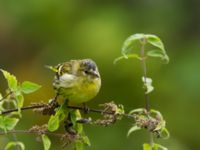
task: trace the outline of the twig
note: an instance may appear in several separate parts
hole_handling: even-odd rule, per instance
[[[22,107],[21,110],[29,110],[39,108],[45,107],[45,105],[43,104],[41,105],[37,105]],[[18,111],[18,109],[8,109],[10,110],[2,111],[0,115],[8,114],[14,112]]]
[[[114,115],[113,112],[107,112],[102,109],[100,109],[88,108],[88,113],[90,112],[103,114],[107,114]],[[24,110],[30,110],[40,108],[46,107],[48,104],[42,104],[40,105],[36,105],[23,107],[21,108],[22,112]],[[1,115],[3,115],[18,111],[18,109],[11,109],[9,110],[8,110],[1,112],[0,116]],[[72,109],[79,109],[77,110],[85,111],[85,108],[84,107],[76,106],[67,106],[67,108]],[[122,114],[121,115],[128,118],[135,119],[134,115],[131,115],[129,114],[124,113]]]
[[[0,135],[11,134],[35,134],[39,135],[42,133],[40,131],[36,131],[22,130],[11,130],[9,131],[5,132],[7,133],[3,132],[0,132]],[[65,134],[61,133],[55,133],[47,131],[44,131],[43,134],[53,135],[54,136],[61,137]]]
[[[9,92],[0,99],[0,103],[2,101],[7,97],[12,94],[12,91]]]

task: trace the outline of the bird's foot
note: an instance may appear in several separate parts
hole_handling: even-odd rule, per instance
[[[83,110],[85,114],[89,113],[90,109],[89,108],[86,104],[87,103],[83,103]]]

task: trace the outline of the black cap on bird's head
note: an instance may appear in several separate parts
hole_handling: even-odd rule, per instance
[[[94,77],[100,77],[96,63],[92,60],[90,59],[84,59],[83,61],[82,59],[82,64],[81,65],[83,69],[83,71],[86,73],[84,74],[90,75]]]

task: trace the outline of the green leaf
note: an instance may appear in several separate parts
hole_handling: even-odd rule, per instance
[[[16,96],[17,107],[18,109],[17,116],[18,114],[20,118],[21,116],[22,118],[21,109],[23,106],[24,102],[24,98],[22,94],[20,92],[20,94]],[[15,113],[16,113],[16,112],[15,111]]]
[[[0,92],[0,101],[3,97],[1,93]]]
[[[11,91],[16,91],[17,89],[17,80],[15,76],[6,71],[2,69],[0,69],[2,72],[4,76],[8,83],[8,86]]]
[[[0,101],[0,115],[1,113],[1,112],[5,110],[4,107],[4,105],[5,101],[4,101]],[[3,97],[1,93],[0,94],[0,100],[2,100]]]
[[[147,54],[148,56],[153,57],[160,57],[158,58],[164,59],[165,56],[162,54],[164,53],[162,53],[158,50],[150,50],[152,51],[148,51]]]
[[[170,136],[170,134],[168,130],[166,130],[168,129],[164,127],[164,129],[163,127],[160,134],[161,138],[166,139],[168,139]]]
[[[121,56],[115,59],[113,63],[116,64],[117,62],[122,60],[122,59],[135,58],[141,60],[141,56],[140,58],[138,54],[126,54],[126,58],[125,56]]]
[[[82,142],[79,140],[78,139],[75,143],[75,146],[76,150],[83,150],[83,146],[84,147]]]
[[[159,117],[160,120],[163,120],[163,118],[162,114],[158,111],[154,109],[151,109],[150,112],[151,114],[155,114],[158,118]]]
[[[161,40],[158,36],[149,34],[145,35],[147,39],[147,42],[152,45],[160,49],[163,56],[161,58],[167,62],[169,62],[169,58],[166,53],[163,42]],[[154,56],[155,58],[155,55]]]
[[[145,94],[147,94],[151,93],[154,89],[154,87],[152,85],[152,80],[153,79],[149,78],[142,77],[142,81],[144,82]]]
[[[150,144],[146,143],[144,143],[143,146],[143,150],[152,150],[152,148]]]
[[[20,119],[15,118],[11,118],[7,116],[0,116],[0,128],[3,129],[6,133],[7,130],[11,130],[15,127],[19,120]]]
[[[21,86],[21,89],[23,93],[27,94],[32,93],[36,91],[40,88],[41,88],[41,86],[35,83],[33,83],[29,81],[24,81]]]
[[[71,110],[73,111],[70,111],[70,119],[74,127],[76,125],[77,117],[75,110]]]
[[[81,115],[79,110],[72,110],[68,113],[70,113],[70,119],[72,123],[74,128],[77,132],[77,133],[81,134],[83,131],[83,125],[79,123],[77,123],[77,120],[81,119]]]
[[[139,109],[134,109],[129,112],[129,114],[140,113],[144,112],[146,110],[143,108],[137,108]]]
[[[116,63],[118,61],[124,58],[130,58],[127,56],[132,54],[135,55],[135,53],[130,52],[132,51],[134,46],[139,43],[142,44],[146,44],[148,43],[158,49],[156,50],[154,50],[147,53],[148,56],[153,57],[159,57],[163,60],[167,62],[169,62],[169,58],[167,54],[166,53],[163,42],[162,42],[158,36],[150,34],[145,34],[139,33],[141,34],[137,34],[131,35],[131,36],[127,38],[123,44],[122,49],[122,54],[123,56],[116,59],[115,60],[114,62]],[[137,55],[133,57],[135,58],[142,59],[136,54]]]
[[[16,96],[17,104],[17,105],[19,109],[23,107],[24,102],[24,98],[22,94]]]
[[[56,114],[51,116],[48,122],[48,130],[50,131],[54,131],[58,129],[59,127],[59,123],[63,120],[64,120],[67,114],[68,114],[68,110],[66,106],[67,104],[67,102],[66,102],[56,110]]]
[[[140,40],[145,38],[144,34],[135,34],[133,35],[132,35],[126,39],[124,43],[123,42],[122,51],[122,55],[126,58],[128,58],[128,55],[127,54],[131,51],[132,47],[135,43],[136,42],[140,42]]]
[[[167,148],[159,144],[154,143],[153,146],[154,149],[152,150],[169,150]]]
[[[127,137],[129,137],[131,133],[135,132],[136,131],[142,129],[136,125],[135,125],[133,126],[129,129],[129,130],[127,134]]]
[[[59,127],[59,116],[55,115],[56,116],[52,115],[49,120],[48,123],[48,130],[52,132],[58,129]]]
[[[51,142],[47,135],[43,134],[42,137],[43,144],[44,148],[44,150],[49,150],[51,146]]]
[[[162,59],[160,60],[163,60],[168,63],[169,62],[169,58],[166,54],[166,53],[161,52],[163,51],[155,50],[150,50],[152,51],[148,51],[147,54],[148,56],[153,57],[157,57]]]
[[[163,42],[161,40],[158,36],[150,34],[147,34],[145,35],[147,39],[147,42],[154,46],[158,48],[164,52],[165,51]]]
[[[25,150],[25,147],[23,143],[18,141],[12,142],[14,141],[10,142],[6,145],[6,146],[4,150],[7,150],[13,147],[17,147],[16,146],[20,147],[21,150]]]
[[[89,146],[91,146],[91,144],[89,138],[86,136],[82,136],[83,143]]]

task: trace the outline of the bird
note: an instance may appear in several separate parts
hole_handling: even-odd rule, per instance
[[[98,70],[98,68],[95,62],[91,59],[80,59],[76,60],[72,60],[65,62],[61,63],[54,67],[48,66],[48,68],[49,68],[55,72],[55,76],[53,82],[53,86],[56,92],[57,96],[61,96],[63,99],[68,101],[68,103],[73,104],[84,104],[89,101],[93,99],[99,92],[101,87],[101,79],[100,74]]]

